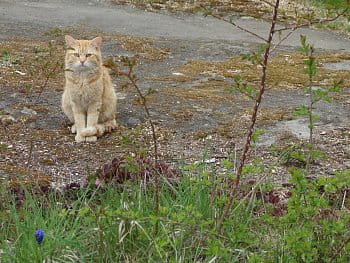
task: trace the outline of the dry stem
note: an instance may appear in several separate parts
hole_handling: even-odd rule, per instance
[[[271,45],[275,31],[275,27],[277,22],[278,11],[280,0],[276,0],[273,10],[273,13],[270,30],[267,42],[267,48],[265,49],[263,62],[262,63],[262,69],[260,85],[260,90],[254,106],[253,113],[251,119],[251,123],[248,130],[245,143],[244,148],[237,171],[235,182],[230,184],[230,195],[228,200],[225,205],[223,212],[217,223],[216,230],[220,232],[224,221],[227,216],[229,211],[231,207],[236,194],[237,189],[241,178],[243,168],[245,164],[251,143],[252,136],[253,134],[258,112],[266,86],[267,68],[270,53]]]
[[[144,96],[136,82],[137,82],[137,80],[133,73],[133,65],[129,65],[128,64],[129,68],[128,72],[121,71],[115,64],[114,61],[112,65],[108,64],[104,65],[109,68],[115,73],[118,75],[125,76],[136,90],[141,100],[141,103],[144,108],[150,127],[151,127],[153,144],[154,156],[154,167],[156,167],[158,163],[158,144],[154,122],[152,120],[150,112],[147,103],[146,97]],[[155,176],[155,211],[158,212],[159,208],[159,176],[158,171]]]

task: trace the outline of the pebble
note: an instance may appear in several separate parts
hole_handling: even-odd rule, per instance
[[[132,117],[128,119],[126,123],[128,125],[126,126],[133,127],[140,123],[140,120],[138,118],[134,118]]]
[[[350,161],[348,161],[343,164],[348,168],[350,168]]]
[[[179,76],[184,76],[184,74],[183,73],[175,72],[171,74],[174,74],[172,75]]]
[[[21,113],[29,115],[37,115],[37,112],[33,110],[26,107],[24,107],[22,111],[21,112]]]
[[[117,100],[122,100],[126,99],[127,95],[128,94],[124,93],[117,92],[116,94]]]
[[[27,74],[18,70],[17,70],[14,72],[22,76],[26,75]]]
[[[0,122],[4,125],[10,125],[16,122],[16,120],[13,116],[9,115],[0,115]]]

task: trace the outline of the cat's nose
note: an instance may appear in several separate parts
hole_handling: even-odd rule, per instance
[[[86,60],[82,61],[83,60],[80,61],[81,65],[84,65],[85,61]]]

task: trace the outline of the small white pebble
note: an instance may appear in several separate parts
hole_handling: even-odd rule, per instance
[[[26,75],[27,74],[18,70],[17,70],[14,72],[22,76]]]
[[[172,75],[179,76],[184,76],[184,74],[183,73],[175,72],[171,74],[174,74]]]

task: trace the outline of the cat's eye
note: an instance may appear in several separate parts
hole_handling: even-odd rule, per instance
[[[74,56],[79,57],[80,56],[79,53],[73,53]]]
[[[88,53],[87,52],[86,57],[89,57],[93,55],[91,53]]]

